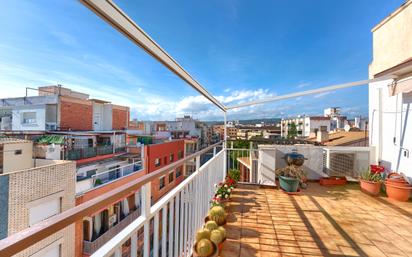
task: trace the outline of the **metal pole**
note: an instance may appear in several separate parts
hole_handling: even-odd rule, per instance
[[[115,146],[116,142],[115,132],[113,132],[113,148],[112,151],[114,155],[115,153],[115,148],[116,150]]]
[[[224,137],[223,142],[224,160],[224,165],[223,169],[224,177],[226,177],[227,171],[227,113],[228,112],[224,111]]]
[[[370,83],[375,82],[396,78],[396,76],[391,75],[389,76],[385,76],[377,78],[358,81],[334,85],[324,87],[315,89],[288,94],[261,99],[240,104],[226,107],[228,110],[254,105],[266,103],[273,102],[286,99],[315,94],[347,88],[366,85]]]

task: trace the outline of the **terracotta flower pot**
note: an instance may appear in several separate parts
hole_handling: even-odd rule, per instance
[[[389,199],[392,199],[398,201],[405,202],[409,200],[410,195],[412,188],[412,186],[408,184],[409,185],[399,185],[392,183],[385,183],[386,187],[386,192],[388,196]]]
[[[409,184],[407,182],[400,174],[396,173],[390,173],[385,181],[386,181],[386,183],[395,185],[400,186],[404,186]]]
[[[380,191],[381,186],[381,182],[368,181],[366,180],[360,179],[360,183],[361,191],[370,195],[374,196],[378,196]]]
[[[328,177],[324,178],[321,178],[319,182],[320,182],[320,185],[325,186],[345,185],[347,182],[346,177]]]

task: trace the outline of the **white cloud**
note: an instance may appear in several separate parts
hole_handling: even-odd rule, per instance
[[[78,47],[79,45],[78,40],[77,42],[76,38],[69,34],[58,30],[57,30],[54,29],[50,31],[51,35],[53,36],[57,39],[62,43],[70,47]]]
[[[303,88],[311,85],[311,83],[307,82],[303,82],[299,84],[298,83],[297,88]]]

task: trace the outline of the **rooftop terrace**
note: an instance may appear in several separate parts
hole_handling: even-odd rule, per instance
[[[412,232],[408,228],[412,227],[412,203],[393,202],[384,197],[373,198],[363,193],[359,190],[358,184],[349,184],[345,186],[329,187],[323,187],[315,183],[310,183],[308,188],[300,195],[288,195],[277,189],[243,185],[237,188],[227,206],[230,217],[226,227],[228,231],[228,239],[223,246],[222,257],[251,256],[345,256],[412,256]]]

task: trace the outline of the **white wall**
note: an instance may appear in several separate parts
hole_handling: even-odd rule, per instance
[[[104,130],[103,129],[103,104],[99,103],[93,103],[93,114],[92,118],[93,124],[93,130],[98,131]]]
[[[47,145],[46,150],[46,154],[45,158],[51,160],[60,160],[61,158],[61,153],[63,149],[64,148],[60,145],[52,144],[51,145]]]
[[[320,129],[321,126],[325,126],[327,127],[327,131],[330,131],[331,120],[322,120],[310,119],[310,117],[306,117],[304,122],[305,122],[304,136],[306,137],[310,136],[311,131],[312,132],[314,132],[315,129]],[[307,123],[309,123],[309,126],[306,126]]]
[[[21,142],[17,143],[12,143],[4,144],[3,153],[3,173],[5,173],[32,168],[33,166],[32,158],[33,154],[33,146],[32,142]],[[20,151],[21,149],[21,154],[15,151]]]
[[[113,107],[112,104],[105,104],[103,110],[103,130],[112,130],[113,126],[112,128],[113,111]]]
[[[37,106],[29,105],[31,106],[18,107],[14,107],[12,111],[12,129],[14,130],[35,131],[42,131],[46,129],[45,125],[46,117],[46,110],[44,105],[42,106]],[[23,124],[23,113],[25,113],[26,112],[35,112],[36,114],[36,122],[33,124]]]
[[[369,142],[371,146],[375,146],[377,158],[389,170],[403,173],[412,179],[412,119],[411,115],[412,103],[412,93],[406,94],[400,94],[397,96],[389,96],[388,84],[390,84],[391,80],[372,83],[369,86]],[[408,155],[409,151],[409,157],[404,155]]]

